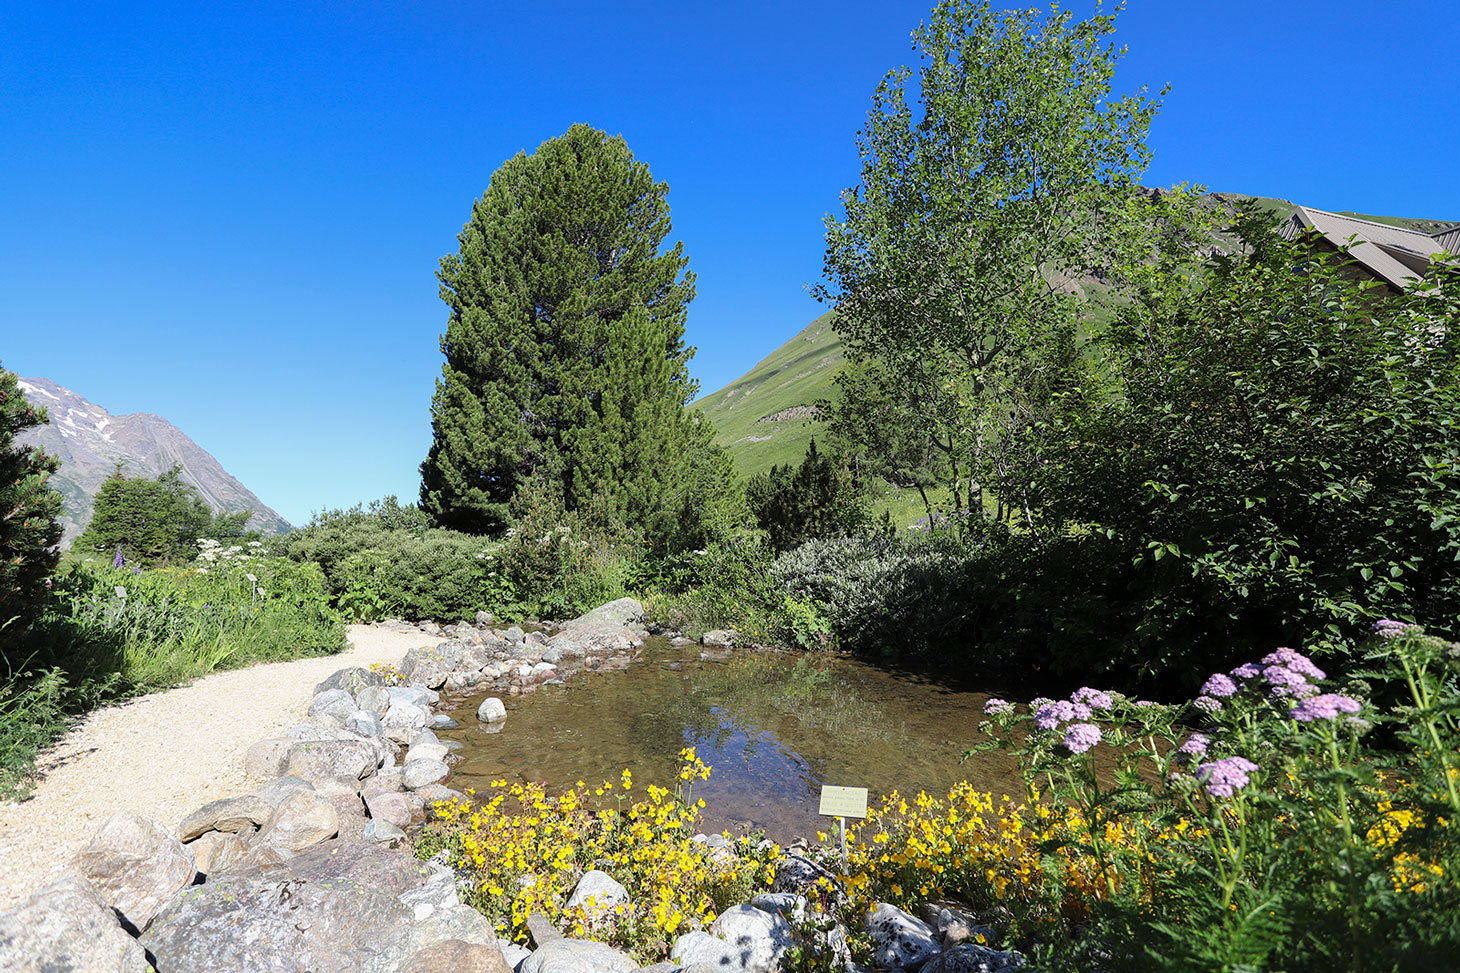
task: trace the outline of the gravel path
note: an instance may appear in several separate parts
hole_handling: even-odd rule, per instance
[[[439,641],[423,634],[399,633],[355,624],[349,628],[350,649],[338,655],[261,665],[213,674],[191,684],[95,711],[40,757],[39,766],[44,776],[28,801],[0,804],[0,910],[11,908],[27,894],[48,882],[114,812],[130,811],[174,829],[184,816],[209,801],[241,793],[263,782],[243,772],[246,750],[258,740],[273,736],[305,718],[314,686],[341,667],[399,662],[409,649]]]

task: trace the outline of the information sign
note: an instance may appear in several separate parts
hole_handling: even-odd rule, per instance
[[[867,814],[868,788],[823,786],[821,793],[819,813],[827,816],[865,818]]]

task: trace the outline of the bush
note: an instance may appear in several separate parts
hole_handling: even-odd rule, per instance
[[[753,476],[746,486],[746,502],[759,527],[766,531],[774,550],[780,553],[812,539],[837,537],[853,534],[869,524],[870,514],[849,474],[837,461],[819,453],[813,438],[800,466],[773,466],[769,472]]]

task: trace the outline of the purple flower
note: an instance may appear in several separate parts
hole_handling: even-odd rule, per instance
[[[1256,764],[1240,756],[1235,756],[1199,765],[1197,772],[1197,778],[1204,786],[1209,795],[1213,797],[1230,797],[1238,790],[1250,783],[1249,775],[1258,769]]]
[[[1133,705],[1137,708],[1150,708],[1158,705],[1156,702],[1148,700],[1136,700]]]
[[[1066,700],[1048,701],[1035,710],[1035,723],[1042,730],[1055,730],[1060,724],[1080,719],[1088,719],[1091,714],[1090,707]]]
[[[1341,714],[1357,714],[1362,706],[1356,699],[1338,694],[1323,694],[1311,696],[1303,700],[1290,710],[1290,716],[1295,720],[1301,722],[1312,722],[1316,720],[1334,720]]]
[[[1255,678],[1262,674],[1262,667],[1254,663],[1245,663],[1231,670],[1230,674],[1233,678],[1245,681]]]
[[[1287,697],[1300,698],[1317,693],[1317,688],[1312,686],[1302,674],[1286,666],[1278,664],[1269,664],[1263,670],[1263,676],[1270,685],[1270,695],[1277,697]]]
[[[1220,701],[1212,697],[1204,695],[1200,695],[1193,700],[1192,705],[1197,709],[1209,713],[1215,713],[1222,709],[1222,705]]]
[[[1184,762],[1193,758],[1203,757],[1206,753],[1211,739],[1207,735],[1199,733],[1193,733],[1186,741],[1177,748],[1178,759]]]
[[[1083,753],[1100,742],[1102,735],[1100,728],[1090,723],[1075,723],[1068,727],[1063,742],[1064,746],[1073,753]]]
[[[1008,713],[1014,711],[1014,704],[1004,700],[996,698],[991,698],[985,702],[983,709],[984,713],[988,715],[998,715]]]
[[[1318,681],[1326,678],[1325,672],[1316,666],[1310,659],[1290,648],[1282,647],[1264,657],[1261,661],[1266,666],[1283,666],[1311,680]]]
[[[115,568],[121,568],[126,562],[120,547],[118,547],[114,557],[113,564]]]
[[[1082,687],[1074,692],[1070,697],[1071,701],[1077,704],[1084,704],[1092,709],[1109,710],[1113,708],[1113,701],[1110,695],[1106,692],[1088,687]]]
[[[1220,673],[1215,673],[1208,678],[1201,689],[1201,694],[1219,698],[1226,698],[1234,695],[1238,690],[1236,683],[1227,675]]]
[[[1420,627],[1409,623],[1390,619],[1384,619],[1374,623],[1373,630],[1376,635],[1383,638],[1398,638],[1419,633]]]

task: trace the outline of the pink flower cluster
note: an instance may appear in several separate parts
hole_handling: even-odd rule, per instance
[[[1335,720],[1342,714],[1352,715],[1360,712],[1361,704],[1353,698],[1339,694],[1322,694],[1307,697],[1290,710],[1290,716],[1297,722],[1313,722],[1319,720]]]
[[[1257,764],[1238,755],[1199,765],[1196,776],[1209,794],[1214,797],[1231,797],[1238,790],[1250,783],[1250,775],[1258,769]]]

